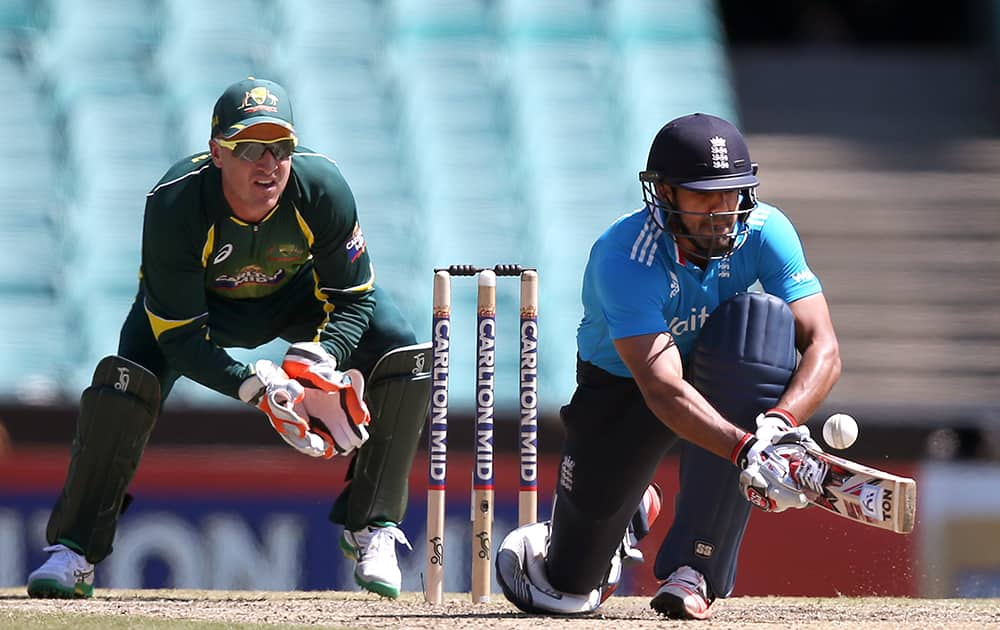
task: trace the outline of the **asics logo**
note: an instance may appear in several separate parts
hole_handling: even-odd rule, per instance
[[[228,258],[232,253],[234,249],[232,243],[227,243],[220,249],[218,253],[213,260],[213,264],[218,264],[222,262]]]
[[[79,569],[75,569],[73,573],[74,577],[79,580],[84,581],[90,578],[94,575],[94,568],[85,571]]]

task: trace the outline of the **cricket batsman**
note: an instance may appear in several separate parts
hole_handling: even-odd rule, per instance
[[[339,547],[356,562],[355,579],[365,590],[397,598],[401,583],[395,544],[409,544],[399,526],[406,508],[408,476],[426,414],[429,398],[429,344],[417,344],[414,332],[391,298],[378,284],[350,188],[333,159],[299,145],[289,96],[279,84],[251,77],[228,86],[214,105],[208,151],[186,157],[172,166],[146,197],[138,293],[122,327],[117,354],[102,359],[82,395],[66,480],[46,526],[48,560],[28,577],[28,596],[46,598],[91,597],[95,566],[111,554],[118,520],[131,498],[126,494],[160,410],[175,381],[182,376],[259,409],[284,441],[308,457],[349,458],[348,483],[332,506],[330,520],[344,527]],[[247,365],[232,359],[226,347],[256,348],[278,337],[292,343],[280,365],[263,358]]]
[[[820,282],[808,266],[794,226],[779,208],[757,201],[757,167],[740,132],[727,120],[698,112],[670,121],[655,135],[641,179],[644,206],[616,220],[594,243],[584,273],[582,295],[584,314],[578,330],[577,389],[561,413],[566,430],[551,521],[520,527],[505,537],[495,562],[504,595],[521,610],[544,614],[577,614],[595,611],[617,586],[623,564],[635,559],[634,515],[648,503],[648,487],[662,458],[680,440],[680,490],[675,499],[675,518],[655,558],[654,575],[662,582],[650,606],[670,619],[707,619],[714,599],[729,596],[734,588],[738,553],[752,505],[772,513],[808,505],[803,489],[818,490],[827,466],[807,453],[804,444],[818,449],[802,422],[812,415],[838,380],[841,368],[838,344]],[[758,281],[765,293],[747,291]]]

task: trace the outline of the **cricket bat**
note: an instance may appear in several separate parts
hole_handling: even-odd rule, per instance
[[[916,507],[916,483],[913,479],[899,476],[873,468],[821,451],[809,449],[809,454],[829,465],[829,471],[823,484],[823,492],[821,496],[811,492],[805,492],[812,504],[858,523],[903,534],[910,533],[914,527]]]

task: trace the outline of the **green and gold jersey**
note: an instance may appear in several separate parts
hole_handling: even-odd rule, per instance
[[[336,164],[326,156],[301,147],[293,154],[290,178],[277,206],[259,223],[251,224],[236,218],[224,197],[220,172],[207,153],[195,154],[176,163],[147,196],[143,232],[141,277],[146,311],[154,334],[171,366],[186,376],[235,398],[240,383],[249,376],[249,367],[233,359],[222,347],[254,347],[280,335],[293,321],[290,311],[315,314],[315,338],[341,363],[355,348],[372,317],[374,272],[358,221],[354,196]]]

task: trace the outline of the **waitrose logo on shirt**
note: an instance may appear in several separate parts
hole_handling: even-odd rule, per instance
[[[683,319],[676,316],[668,322],[668,327],[672,335],[675,337],[698,330],[704,325],[710,314],[706,306],[702,306],[700,311],[695,308],[691,308],[690,314]]]

